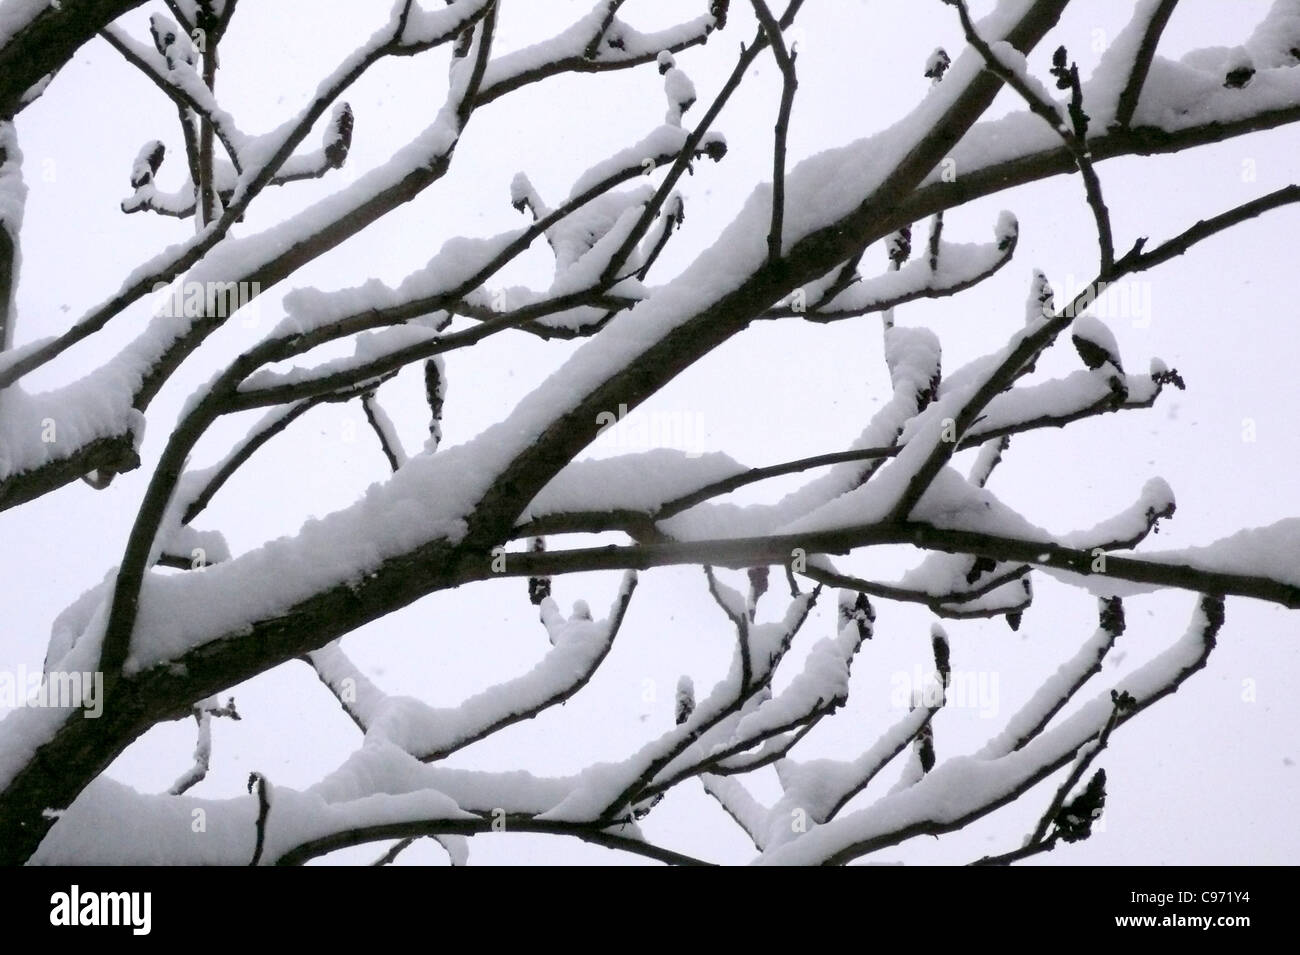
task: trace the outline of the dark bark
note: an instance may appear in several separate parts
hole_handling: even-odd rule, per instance
[[[145,0],[65,0],[57,6],[49,4],[0,49],[0,117],[10,117],[17,112],[26,91],[45,76],[64,65],[80,46],[92,38],[107,24],[142,4]]]

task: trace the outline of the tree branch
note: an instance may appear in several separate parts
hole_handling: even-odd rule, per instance
[[[1134,114],[1161,36],[1179,0],[1159,0],[1151,12],[1126,82],[1117,101],[1114,124],[1120,127],[1128,127]]]
[[[756,15],[771,46],[782,76],[782,91],[777,119],[774,128],[772,199],[771,224],[768,239],[769,262],[781,259],[785,198],[786,144],[794,95],[798,84],[794,63],[796,52],[787,50],[780,27],[764,0],[751,0]]]

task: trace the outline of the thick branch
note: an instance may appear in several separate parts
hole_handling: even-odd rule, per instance
[[[0,118],[11,117],[21,107],[24,94],[44,77],[62,67],[78,49],[107,24],[142,4],[144,0],[64,0],[57,4],[47,4],[37,9],[27,22],[15,30],[0,51]]]

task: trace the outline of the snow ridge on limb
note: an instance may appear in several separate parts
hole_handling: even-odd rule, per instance
[[[903,740],[896,741],[897,733],[888,733],[873,747],[856,760],[848,762],[822,760],[809,763],[797,763],[784,756],[784,749],[775,763],[784,792],[783,797],[771,808],[760,805],[737,779],[705,772],[701,777],[704,787],[745,831],[760,851],[786,841],[803,828],[796,824],[801,818],[810,818],[818,824],[830,818],[845,802],[869,783],[871,779],[919,730],[919,724],[905,728]],[[871,638],[875,612],[865,599],[858,601],[852,616],[840,630],[835,640],[821,642],[831,656],[844,658],[845,666],[863,642]],[[837,692],[828,686],[828,695],[833,698]],[[805,677],[815,671],[805,668]],[[927,723],[931,713],[927,712],[923,719]],[[831,644],[839,645],[832,652]]]
[[[910,222],[936,211],[935,199],[948,204],[956,198],[953,193],[960,189],[961,201],[1007,185],[999,163],[1010,161],[1014,156],[971,144],[999,142],[1014,149],[1028,147],[1028,154],[1033,154],[1033,137],[994,128],[1000,122],[980,124],[981,137],[967,136],[954,155],[964,172],[957,184],[939,181],[918,191],[916,197],[920,205],[906,201],[898,208],[901,221]],[[1293,97],[1286,104],[1274,105],[1270,96],[1251,101],[1240,95],[1231,101],[1232,115],[1216,115],[1214,108],[1182,113],[1191,123],[1204,122],[1204,129],[1214,129],[1216,138],[1289,121],[1294,118]],[[1070,159],[1059,149],[1054,149],[1050,145],[1042,161],[1014,163],[1017,182],[1062,171]],[[1096,159],[1100,159],[1130,151],[1138,145],[1136,134],[1127,132],[1122,135],[1107,133],[1088,143]],[[60,484],[71,477],[72,468],[66,466],[62,472],[51,464],[42,475],[31,474],[20,494],[15,493],[13,500],[27,499],[25,495],[45,492],[47,476]],[[1205,134],[1188,127],[1186,136],[1180,139],[1177,129],[1168,140],[1152,143],[1144,141],[1143,148],[1167,151],[1203,141]],[[117,456],[120,443],[105,439],[77,451],[86,460],[95,455]],[[1183,92],[1186,88],[1172,83],[1168,89]],[[84,462],[81,466],[83,472],[92,468]],[[1248,115],[1253,108],[1258,115]]]
[[[802,811],[810,823],[821,825],[834,818],[853,797],[867,788],[880,771],[917,739],[928,726],[938,708],[918,707],[912,709],[879,737],[873,744],[854,759],[847,761],[828,759],[800,762],[784,760],[777,764],[784,791],[782,798],[773,806],[767,819],[763,850],[791,841],[800,834],[791,826],[792,813]]]
[[[957,443],[959,450],[996,438],[1039,428],[1064,426],[1082,418],[1112,411],[1148,408],[1153,406],[1166,384],[1172,383],[1181,390],[1185,385],[1176,372],[1169,372],[1157,359],[1150,374],[1121,375],[1114,369],[1101,368],[1075,372],[1065,377],[1012,388],[993,398],[979,418]]]
[[[802,669],[779,694],[756,694],[735,716],[720,724],[669,763],[648,788],[647,792],[660,793],[684,779],[702,772],[719,775],[732,775],[780,761],[819,721],[839,708],[847,700],[849,675],[853,660],[870,633],[869,628],[843,627],[835,638],[823,639],[812,647]]]
[[[1023,610],[1032,596],[1023,577],[1032,569],[1028,564],[970,557],[966,554],[931,553],[896,582],[871,582],[837,572],[824,556],[812,559],[805,574],[813,579],[892,599],[925,604],[939,616],[955,618],[1002,615]],[[1133,547],[1156,529],[1159,519],[1172,517],[1175,508],[1172,490],[1162,478],[1149,479],[1132,505],[1094,527],[1051,537],[1065,546],[1094,553]]]
[[[452,706],[439,708],[410,697],[390,697],[381,691],[351,663],[336,643],[305,657],[370,741],[376,739],[390,742],[422,761],[436,761],[508,725],[529,718],[569,698],[586,684],[607,654],[626,614],[637,579],[635,572],[627,572],[607,618],[596,622],[580,612],[565,620],[549,597],[542,603],[542,618],[550,634],[553,647],[528,673],[496,685]]]
[[[705,773],[700,776],[704,789],[742,829],[760,852],[766,847],[765,831],[767,822],[771,810],[757,801],[740,780],[732,777]]]
[[[604,511],[612,516],[620,514],[643,516],[648,519],[661,512],[664,506],[691,493],[745,473],[747,469],[723,453],[696,455],[667,448],[598,459],[582,459],[571,462],[548,483],[518,518],[517,526],[533,528],[532,532],[561,533],[569,516]]]
[[[881,410],[848,450],[760,468],[736,466],[736,473],[704,481],[710,459],[722,461],[717,455],[683,456],[680,464],[683,486],[698,469],[701,479],[699,487],[672,499],[652,501],[652,493],[637,501],[625,500],[623,508],[584,508],[576,497],[570,506],[550,500],[551,487],[577,480],[579,471],[568,477],[572,464],[548,486],[546,512],[521,525],[519,533],[625,530],[639,537],[665,534],[679,540],[728,535],[759,535],[779,528],[782,516],[811,508],[816,501],[826,502],[864,482],[886,459],[897,455],[903,446],[893,443],[899,435],[908,437],[909,420],[934,391],[938,376],[938,341],[927,329],[891,329],[886,341],[894,343],[886,354],[895,375],[905,374],[896,384],[895,398]],[[979,488],[1005,452],[1009,435],[1046,427],[1063,427],[1073,421],[1114,410],[1152,407],[1167,382],[1183,388],[1182,378],[1156,360],[1149,376],[1131,375],[1123,382],[1119,396],[1113,375],[1083,371],[1066,378],[1014,389],[997,396],[977,423],[958,444],[959,450],[987,441],[986,462],[972,473],[970,481]],[[762,503],[742,506],[715,503],[710,500],[757,481],[831,465],[833,470],[773,504]],[[646,456],[645,465],[658,475],[657,451]],[[922,362],[899,362],[905,353]],[[532,504],[525,516],[537,510]]]
[[[294,220],[238,242],[225,242],[220,252],[213,253],[239,218],[334,100],[375,62],[394,52],[393,28],[400,27],[401,13],[351,54],[318,86],[317,94],[305,109],[248,147],[253,156],[248,169],[241,177],[231,201],[218,220],[206,226],[191,240],[168,249],[127,276],[118,292],[87,314],[53,344],[22,363],[0,371],[0,387],[8,386],[32,369],[51,360],[72,345],[94,333],[124,309],[154,289],[156,285],[197,267],[187,278],[192,281],[211,277],[222,282],[232,281],[232,274],[242,275],[238,282],[251,278],[243,274],[273,240],[279,243],[276,251],[284,253],[283,235]],[[457,15],[460,27],[481,17],[488,0],[457,0],[447,9]],[[454,137],[456,131],[442,129],[441,142]],[[337,206],[339,196],[330,197]]]
[[[710,503],[691,494],[668,504],[656,515],[659,529],[675,538],[688,539],[717,534],[742,536],[770,533],[793,519],[845,494],[867,481],[891,452],[907,421],[926,406],[940,377],[941,353],[938,338],[928,329],[895,328],[885,337],[894,393],[851,444],[848,451],[870,450],[870,455],[858,459],[847,453],[843,461],[836,462],[828,473],[814,479],[773,504],[758,504],[745,507]]]
[[[0,389],[27,372],[91,333],[149,290],[159,278],[170,279],[206,257],[203,266],[222,282],[255,284],[264,291],[306,263],[357,232],[444,175],[453,143],[437,122],[381,168],[260,235],[225,241],[222,256],[208,254],[220,235],[203,233],[187,246],[143,266],[118,294],[80,321],[69,333],[32,348],[14,361],[0,363]],[[61,420],[77,420],[92,409],[103,422],[84,434],[69,435],[57,445],[60,458],[49,458],[51,444],[30,449],[41,454],[18,461],[0,475],[0,505],[12,506],[49,491],[107,462],[119,463],[119,471],[134,466],[130,455],[134,409],[146,406],[177,364],[193,351],[219,323],[209,318],[200,321],[155,319],[149,329],[110,363],[113,369],[93,388],[68,387],[36,397],[46,417],[53,410]],[[627,55],[613,54],[594,63],[566,59],[519,72],[504,68],[475,98],[480,106],[509,91],[562,72],[621,69],[653,61],[658,52],[636,48]],[[457,0],[457,4],[432,12],[428,21],[446,32],[435,38],[422,32],[418,47],[452,38],[483,15],[487,0]],[[715,25],[712,20],[644,36],[647,42],[663,42],[676,51],[703,41]],[[343,66],[335,74],[340,83],[322,84],[319,99],[309,110],[323,109],[352,76]],[[396,53],[415,52],[417,47],[399,44]],[[243,195],[245,204],[253,198],[252,189]],[[64,414],[68,407],[78,408],[78,414]],[[187,280],[208,279],[191,273]],[[222,222],[235,215],[228,208]]]
[[[792,599],[781,621],[748,627],[743,598],[731,591],[735,599],[722,598],[722,605],[738,631],[738,647],[727,675],[691,712],[685,721],[620,763],[597,763],[578,775],[579,782],[566,797],[539,817],[546,820],[617,819],[643,803],[656,801],[671,785],[708,767],[709,759],[720,759],[762,742],[762,737],[734,741],[734,729],[745,713],[759,707],[770,696],[769,681],[807,617],[817,595],[814,591]]]
[[[279,395],[279,391],[285,391],[288,397],[287,392],[293,392],[298,385],[290,385],[279,388],[272,388],[274,395],[274,399],[270,398],[266,394],[267,388],[263,388],[256,397],[255,401],[248,401],[248,399],[240,399],[244,404],[239,404],[237,400],[230,407],[254,407],[258,403],[266,403],[270,400],[281,399],[283,395]],[[211,416],[216,406],[210,401],[208,401],[208,409],[202,414],[196,414],[195,419],[195,425],[186,436],[187,442],[192,442],[204,427],[204,416]],[[183,450],[183,444],[175,444],[173,441],[163,455],[179,455]],[[252,354],[257,356],[255,360],[249,355],[246,360],[246,365],[255,364],[264,358],[256,350]],[[128,590],[135,585],[131,581],[130,577],[125,577],[125,583],[120,583],[120,587],[117,588],[121,593],[124,585]],[[117,621],[113,626],[114,633],[122,633],[126,630],[121,621]],[[237,364],[233,370],[234,374],[234,379],[238,379],[242,373],[242,368]],[[153,495],[153,489],[151,489],[151,495],[155,496],[158,503],[165,499],[160,495]],[[145,542],[143,536],[138,544],[132,545],[138,547]],[[108,646],[112,646],[117,641],[110,641]],[[127,605],[126,612],[130,612],[130,605]],[[143,530],[148,530],[147,525],[143,525]],[[273,346],[274,343],[268,343],[268,347]],[[277,353],[277,357],[282,357],[284,356]],[[196,411],[204,405],[200,404]],[[446,460],[444,455],[442,460]],[[164,488],[161,492],[165,492]],[[116,602],[113,607],[116,607]]]
[[[875,224],[869,229],[843,207],[820,211],[839,218],[821,219],[816,241],[809,242],[814,233],[798,231],[808,222],[798,220],[807,210],[797,203],[780,236],[801,235],[790,248],[788,261],[773,262],[770,252],[755,272],[745,272],[763,253],[755,244],[735,246],[739,253],[733,260],[719,254],[706,263],[711,267],[730,262],[737,272],[725,275],[723,287],[693,288],[690,281],[671,284],[666,293],[634,307],[635,319],[611,323],[607,330],[617,335],[602,335],[565,368],[571,381],[545,384],[505,423],[484,439],[404,466],[387,485],[372,492],[367,504],[319,523],[324,526],[303,531],[303,540],[265,547],[253,560],[248,555],[215,569],[202,587],[202,597],[220,596],[226,587],[249,583],[250,571],[284,565],[286,592],[255,591],[250,615],[229,614],[220,620],[200,620],[197,627],[169,642],[155,629],[144,628],[122,685],[128,695],[147,685],[158,693],[153,696],[178,705],[183,694],[233,678],[239,666],[264,667],[285,653],[307,651],[319,641],[416,598],[422,592],[476,577],[485,554],[515,532],[520,514],[570,458],[578,441],[592,437],[591,412],[608,407],[628,392],[637,400],[661,386],[673,373],[738,330],[760,310],[789,292],[798,280],[826,274],[861,250],[840,243],[869,241]],[[797,684],[804,690],[787,699],[773,693],[769,684],[745,676],[764,667],[762,647],[750,647],[749,636],[766,637],[760,627],[753,627],[753,602],[730,597],[719,585],[714,587],[741,635],[736,686],[740,694],[719,701],[725,705],[712,713],[713,722],[705,728],[692,714],[682,724],[704,729],[684,750],[673,751],[680,737],[651,756],[651,763],[668,756],[661,775],[644,781],[639,778],[620,790],[591,817],[540,820],[548,825],[594,828],[607,835],[615,832],[630,840],[639,839],[623,810],[634,818],[648,810],[679,770],[671,764],[684,755],[680,770],[722,771],[742,767],[752,749],[767,750],[774,740],[783,748],[826,707],[829,701],[815,689],[832,685],[828,675],[841,673],[828,653],[817,653],[812,678]],[[1000,509],[985,523],[973,518],[980,504],[993,508],[989,499],[941,462],[929,480],[919,481],[918,518],[897,521],[863,525],[835,523],[822,532],[787,526],[785,537],[770,537],[761,543],[769,549],[799,541],[817,547],[846,549],[868,543],[912,541],[927,547],[962,547],[993,561],[1031,560],[1007,543],[1035,545],[1036,531],[1015,520],[1012,511]],[[991,366],[982,366],[971,380],[940,390],[938,377],[937,348],[927,348],[919,336],[891,336],[888,342],[890,371],[896,382],[906,383],[915,407],[952,412],[986,386],[997,395],[1004,394],[986,374]],[[541,783],[527,791],[541,803],[531,810],[539,814],[562,807],[570,813],[627,778],[625,765],[604,776],[599,771],[562,793]],[[919,118],[929,120],[963,114],[956,108],[964,93],[979,82],[966,58],[959,62],[944,87],[957,83],[956,91],[942,87],[931,97],[944,101],[933,115],[923,113]],[[142,572],[153,555],[153,543],[145,534],[162,535],[166,506],[150,507],[135,549],[123,563],[123,577]],[[868,180],[870,200],[893,208],[898,194],[911,188],[906,180],[925,171],[940,143],[928,144],[915,164],[876,196],[878,181]],[[901,135],[877,139],[872,146],[882,147],[886,158],[911,167],[916,138]],[[314,543],[345,542],[345,552],[330,552],[329,566],[308,568],[301,561],[307,537]],[[768,221],[782,204],[760,189],[742,221],[748,226]],[[481,827],[483,819],[451,818],[450,809],[431,792],[426,809],[435,823]],[[449,796],[461,810],[476,803],[456,787],[463,778],[446,773],[427,788]],[[572,560],[572,553],[536,553],[527,556],[535,563],[524,566],[531,576],[566,566],[558,561]],[[645,248],[636,223],[619,238],[620,247],[604,260],[606,272],[616,263],[635,261],[620,255],[622,246]],[[1071,562],[1079,557],[1078,551],[1045,541],[1034,548],[1033,562],[1048,563],[1067,551]],[[918,475],[911,457],[906,465],[881,476],[876,486],[897,490],[899,477],[909,481]],[[919,437],[929,440],[938,415],[928,412],[922,421],[910,427],[903,421],[908,446]],[[726,558],[746,565],[776,559],[768,552],[746,553],[752,542],[744,541]],[[652,560],[669,550],[629,548],[621,552],[604,551],[605,559]],[[547,629],[555,635],[566,622],[544,597],[540,604]],[[393,752],[393,762],[405,768],[413,759],[378,739],[365,755]],[[122,635],[133,636],[132,621],[109,627],[108,642],[120,648]],[[151,665],[176,661],[195,668],[183,684],[168,667]],[[384,353],[384,361],[417,360],[425,355],[398,350]],[[371,835],[387,824],[377,813],[360,826]],[[1081,340],[1106,352],[1098,336],[1080,325]],[[226,639],[244,648],[243,660],[237,664],[227,654]],[[982,93],[968,97],[962,108],[976,114],[985,98]],[[130,735],[119,725],[101,737],[116,744]],[[60,735],[57,745],[66,746],[68,740],[86,742],[94,733]],[[1012,19],[1010,12],[1027,15],[1030,5],[1003,5],[1001,12]],[[840,232],[857,222],[860,230],[847,238],[831,233],[830,220]],[[325,845],[325,840],[345,838],[343,833],[330,833],[310,839],[312,846]],[[180,583],[172,593],[200,594],[198,584]],[[146,604],[157,598],[158,574],[150,577]],[[266,652],[250,662],[245,648],[255,641]],[[1107,357],[1096,369],[1107,374],[1106,383],[1120,379],[1100,367],[1110,363],[1118,373],[1118,362]],[[368,525],[375,533],[344,541],[350,532]],[[795,701],[802,705],[789,707],[793,722],[771,718]],[[462,55],[468,60],[475,45],[471,34]],[[708,751],[689,752],[708,735]],[[1016,376],[1035,356],[1029,353],[1027,361],[1007,372]],[[898,157],[899,140],[911,145],[901,161]],[[700,316],[704,312],[721,327],[708,328]],[[314,389],[337,383],[320,379],[309,383]],[[290,397],[288,391],[259,397],[265,400]],[[452,66],[463,78],[469,70],[466,63]],[[893,176],[867,163],[871,175]],[[649,353],[666,363],[635,360]],[[1133,263],[1151,262],[1135,249]],[[369,374],[373,368],[348,368],[349,373]],[[686,352],[675,356],[666,343],[671,337],[673,346]],[[458,115],[470,97],[463,97],[454,107]],[[263,818],[259,823],[259,846],[266,829]],[[800,186],[799,176],[791,174],[790,188]],[[165,603],[149,609],[150,613],[169,610]],[[935,373],[928,378],[919,373],[933,365]],[[575,560],[566,569],[585,569]],[[705,274],[701,268],[691,277],[698,280]],[[572,426],[573,435],[556,435]],[[925,502],[927,492],[938,491],[935,497]],[[557,798],[540,800],[542,791]],[[438,488],[441,495],[428,494],[430,487]],[[574,613],[575,621],[586,617],[581,611]],[[322,627],[321,611],[330,612]],[[1143,519],[1148,520],[1150,508],[1143,508]],[[829,164],[813,165],[823,173]],[[260,791],[265,797],[270,788],[264,784]],[[402,819],[401,826],[413,824],[411,819]],[[228,634],[221,625],[234,624]],[[480,38],[477,49],[483,50],[486,44]],[[936,360],[922,356],[934,351]],[[602,31],[611,21],[602,18]],[[1080,356],[1089,361],[1088,348]],[[1133,568],[1116,560],[1116,566]],[[799,591],[791,576],[793,592]],[[165,482],[156,486],[166,492]]]
[[[937,834],[954,830],[1003,806],[1069,762],[1104,730],[1115,709],[1110,691],[1103,693],[1054,728],[1043,732],[1022,748],[994,758],[963,756],[948,758],[909,789],[887,796],[873,805],[811,830],[796,840],[763,854],[758,861],[764,864],[840,864],[919,834]],[[1219,598],[1202,597],[1185,634],[1155,658],[1126,678],[1114,691],[1130,694],[1134,702],[1115,722],[1116,727],[1179,688],[1194,673],[1204,667],[1223,621],[1223,604]]]
[[[798,316],[812,322],[827,323],[890,309],[918,299],[947,297],[969,288],[994,275],[1012,259],[1018,239],[1019,226],[1016,219],[1010,212],[1003,212],[995,227],[995,241],[987,244],[940,242],[937,251],[940,268],[932,268],[926,259],[915,259],[900,268],[869,279],[858,281],[825,302],[800,309],[789,303],[770,310],[762,317],[773,318]],[[805,302],[809,297],[803,289],[799,293]]]
[[[982,758],[997,758],[1021,749],[1042,732],[1054,716],[1067,704],[1090,677],[1100,672],[1102,661],[1126,628],[1123,607],[1120,598],[1109,598],[1099,601],[1099,626],[1092,636],[1082,645],[1076,655],[1061,665],[1057,670],[1010,719],[1002,732],[989,740],[976,754]]]
[[[646,188],[622,193],[610,192],[615,185],[646,173],[645,162],[655,166],[681,157],[677,152],[659,153],[632,162],[625,160],[554,210],[549,210],[522,175],[512,185],[512,202],[518,209],[531,208],[535,221],[531,228],[506,232],[487,240],[460,238],[450,239],[425,268],[408,276],[395,290],[372,280],[359,288],[324,295],[309,289],[286,298],[290,314],[259,347],[241,357],[249,366],[282,360],[346,335],[417,319],[440,310],[461,312],[483,320],[478,328],[406,344],[388,352],[368,355],[365,361],[331,364],[315,375],[295,370],[296,396],[357,385],[366,378],[394,373],[406,363],[472,344],[500,331],[542,324],[547,333],[567,328],[575,334],[582,332],[589,305],[621,300],[618,311],[642,297],[639,281],[631,276],[606,284],[600,273],[650,198]],[[489,294],[482,285],[542,235],[546,235],[556,255],[556,278],[546,295],[511,288],[504,297],[505,310],[498,309],[498,293]],[[253,400],[260,404],[283,399],[284,389],[241,387],[242,391],[259,391],[258,397],[231,404],[233,410]],[[633,271],[641,273],[648,264],[633,258]],[[614,314],[609,311],[590,327],[599,327]]]

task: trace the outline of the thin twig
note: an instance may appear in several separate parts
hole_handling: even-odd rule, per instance
[[[247,786],[248,792],[252,793],[255,786],[257,790],[258,806],[258,813],[256,821],[256,842],[254,852],[249,866],[257,866],[261,860],[265,845],[266,827],[269,815],[270,805],[269,781],[262,773],[254,772],[249,775]]]
[[[1103,280],[1109,279],[1114,263],[1114,249],[1109,213],[1102,196],[1100,182],[1093,167],[1086,139],[1086,120],[1081,107],[1081,89],[1076,66],[1068,70],[1072,95],[1071,114],[1075,127],[1072,131],[1064,122],[1057,107],[1046,101],[1027,85],[1017,72],[1004,64],[978,33],[971,19],[964,0],[942,0],[957,9],[966,38],[982,57],[990,70],[1021,96],[1032,112],[1044,119],[1062,138],[1074,159],[1085,185],[1086,197],[1095,219],[1100,251],[1100,275]]]
[[[381,449],[393,472],[397,471],[401,465],[403,455],[400,448],[393,446],[390,442],[390,437],[378,418],[383,411],[377,407],[377,400],[374,392],[370,391],[362,396],[361,402],[366,419],[372,430],[377,436]]]
[[[773,49],[773,53],[782,75],[782,93],[778,113],[774,128],[772,203],[771,222],[768,239],[768,258],[771,263],[781,258],[785,199],[785,183],[787,140],[793,100],[798,83],[794,62],[797,52],[787,49],[780,27],[764,0],[751,0],[757,17]]]
[[[674,187],[689,166],[691,156],[695,153],[728,100],[742,82],[749,68],[767,44],[766,31],[760,29],[748,47],[744,47],[732,72],[721,88],[703,117],[688,136],[681,155],[668,172],[653,196],[644,208],[640,218],[611,257],[601,276],[602,283],[610,283],[621,273],[627,260],[671,194]],[[779,23],[784,28],[792,22],[804,0],[791,0]]]
[[[1113,708],[1106,723],[1095,740],[1082,747],[1070,772],[1058,788],[1050,804],[1039,820],[1026,844],[1041,842],[1055,822],[1068,797],[1100,752],[1106,748],[1111,734],[1118,723],[1123,713],[1132,708],[1135,702],[1129,694],[1112,691]]]
[[[399,854],[423,836],[408,836],[396,842],[378,858],[370,864],[373,867],[379,867],[386,866],[395,861]]]
[[[736,627],[738,640],[738,652],[741,666],[740,689],[741,696],[745,695],[749,687],[752,673],[751,666],[751,653],[749,643],[749,620],[745,614],[736,612],[728,603],[720,589],[720,585],[711,566],[704,564],[703,569],[708,585],[708,590],[712,598]]]

